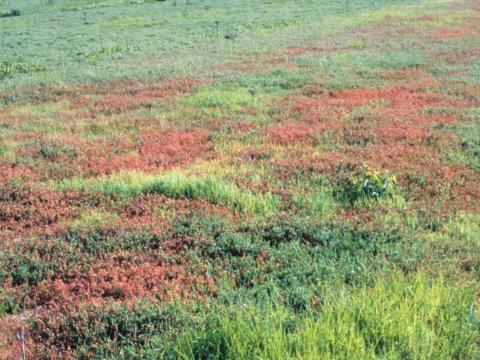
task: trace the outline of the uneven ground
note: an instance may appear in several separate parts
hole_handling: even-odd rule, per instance
[[[325,0],[241,1],[221,0],[159,1],[0,0],[0,329],[0,359],[208,359],[479,359],[480,319],[477,307],[480,289],[480,4],[475,0]]]

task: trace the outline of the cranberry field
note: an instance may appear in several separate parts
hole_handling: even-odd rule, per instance
[[[291,0],[269,1],[241,0],[65,0],[0,0],[0,359],[476,359],[480,358],[480,31],[480,2],[476,0]]]

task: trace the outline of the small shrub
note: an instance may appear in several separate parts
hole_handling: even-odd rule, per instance
[[[397,184],[396,177],[387,173],[383,173],[369,169],[363,169],[350,177],[340,181],[340,189],[338,192],[338,196],[341,201],[351,205],[360,202],[367,203],[372,202],[376,202],[383,198],[393,198],[397,192]]]
[[[6,12],[0,13],[0,17],[16,17],[21,15],[21,11],[17,9],[13,9],[11,10]]]

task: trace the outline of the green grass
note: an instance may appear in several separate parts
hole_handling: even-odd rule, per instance
[[[377,6],[371,1],[350,1],[346,9],[343,3],[324,0],[313,2],[307,0],[258,3],[252,0],[234,3],[216,0],[200,1],[179,1],[176,7],[171,1],[132,1],[108,0],[99,2],[53,1],[28,0],[20,3],[13,1],[1,1],[0,11],[9,11],[13,7],[18,7],[23,16],[5,18],[1,20],[5,25],[0,28],[1,61],[17,57],[32,61],[46,71],[41,74],[25,74],[21,77],[17,76],[2,82],[0,89],[48,83],[64,83],[98,81],[120,78],[164,78],[171,74],[200,77],[223,72],[216,70],[217,65],[238,61],[246,56],[272,53],[296,44],[316,41],[319,33],[335,33],[363,23],[376,12],[376,19],[381,20],[390,9],[407,4],[418,4],[419,0],[382,0],[376,2]],[[126,48],[141,44],[139,51],[122,53],[121,61],[106,57],[92,63],[83,54],[91,54],[106,44],[114,42],[121,38],[122,47]]]
[[[415,271],[424,255],[423,245],[394,227],[371,229],[324,222],[314,219],[278,217],[265,219],[251,223],[251,219],[235,227],[215,218],[205,218],[191,215],[177,219],[173,222],[175,237],[187,237],[192,240],[188,250],[193,261],[203,265],[207,264],[213,273],[222,274],[221,293],[230,298],[246,301],[253,298],[259,300],[273,298],[298,310],[305,310],[322,299],[322,285],[363,284],[371,283],[375,277],[393,270]]]
[[[459,139],[458,147],[452,151],[451,157],[453,161],[467,164],[471,166],[476,172],[480,172],[480,138],[478,134],[480,133],[480,108],[474,108],[468,110],[465,115],[466,121],[453,127],[453,130],[457,135]]]
[[[399,70],[407,68],[417,68],[431,65],[433,63],[420,49],[384,52],[376,52],[369,48],[361,50],[351,49],[351,51],[343,53],[335,53],[329,56],[320,57],[314,54],[308,54],[297,59],[296,62],[305,66],[313,67],[317,72],[319,77],[323,77],[323,83],[326,87],[334,89],[361,87],[375,87],[379,86],[379,81],[378,76],[386,70]]]
[[[331,189],[323,189],[312,193],[296,195],[298,194],[293,195],[292,199],[295,205],[299,210],[303,216],[324,217],[332,216],[335,212],[337,206]]]
[[[406,359],[475,359],[477,354],[476,344],[478,340],[478,314],[473,305],[473,294],[463,288],[452,289],[441,280],[427,281],[423,274],[413,276],[394,276],[377,281],[370,287],[361,286],[347,291],[343,289],[329,289],[316,309],[298,315],[280,303],[272,302],[261,307],[251,302],[240,304],[223,304],[217,301],[207,307],[158,306],[137,303],[134,309],[120,306],[101,308],[86,308],[63,319],[62,324],[48,333],[35,333],[40,341],[57,341],[70,345],[78,358],[111,359],[255,359]]]
[[[428,258],[427,256],[426,263],[432,272],[437,273],[440,271],[451,278],[458,280],[464,278],[476,285],[480,271],[480,239],[477,237],[480,230],[480,216],[477,214],[458,214],[443,225],[440,231],[436,233],[431,233],[426,236]]]
[[[262,110],[266,109],[265,102],[267,100],[265,96],[258,96],[247,88],[239,87],[213,85],[204,87],[200,89],[192,94],[181,99],[177,105],[183,107],[182,112],[175,111],[173,116],[177,116],[201,118],[205,117],[224,118],[225,116],[232,117],[235,115],[247,114],[252,111],[256,112]]]
[[[362,287],[344,293],[333,291],[326,294],[318,314],[293,317],[290,311],[281,305],[263,309],[253,306],[239,306],[218,310],[202,319],[198,329],[188,329],[176,339],[174,349],[184,359],[194,359],[208,353],[207,359],[250,359],[254,358],[269,359],[402,359],[407,358],[430,359],[475,358],[476,352],[477,330],[477,316],[474,311],[472,294],[462,290],[453,292],[440,281],[428,284],[422,276],[411,278],[397,278],[379,281],[371,288]]]
[[[37,65],[28,64],[20,60],[16,61],[11,61],[5,60],[0,63],[0,80],[5,80],[5,79],[14,77],[17,74],[26,74],[41,71],[40,67],[36,66]]]
[[[66,180],[60,184],[60,188],[80,190],[87,189],[124,198],[146,193],[157,193],[172,198],[203,199],[215,204],[222,204],[234,211],[244,212],[253,215],[267,215],[273,213],[277,209],[278,201],[276,197],[269,193],[261,194],[248,190],[243,190],[234,184],[212,176],[201,177],[193,176],[186,176],[178,173],[174,173],[158,176],[145,174],[137,172],[123,172],[107,178],[90,181],[85,181],[81,179]]]

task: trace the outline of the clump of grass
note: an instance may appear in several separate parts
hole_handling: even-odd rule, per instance
[[[426,242],[428,245],[428,252],[429,256],[426,260],[427,267],[434,273],[443,272],[446,276],[465,281],[465,278],[474,279],[478,279],[480,272],[480,241],[478,235],[480,232],[480,214],[461,214],[456,215],[448,221],[444,223],[439,231],[430,233],[426,237]]]
[[[204,113],[208,114],[215,110],[227,110],[230,112],[237,112],[243,109],[256,107],[262,104],[257,98],[255,98],[254,94],[245,88],[237,88],[225,86],[226,87],[217,86],[215,87],[206,87],[199,90],[190,96],[185,98],[182,102],[187,105],[195,106],[201,109]]]
[[[89,188],[96,191],[125,198],[145,193],[159,193],[171,198],[204,199],[214,204],[221,204],[225,205],[234,211],[244,212],[255,215],[265,215],[273,213],[277,208],[278,200],[272,193],[260,194],[250,190],[241,189],[234,184],[212,176],[199,177],[173,173],[159,176],[146,174],[138,172],[124,172],[106,178],[93,181],[88,183],[80,179],[67,180],[59,186],[64,189],[72,188],[79,190]]]
[[[131,54],[138,50],[138,47],[134,46],[123,46],[115,42],[107,44],[100,47],[96,50],[92,52],[85,55],[86,59],[91,61],[101,59],[121,59],[123,56]]]
[[[2,62],[0,62],[0,80],[3,80],[7,78],[10,78],[17,74],[23,74],[27,73],[38,72],[42,69],[36,65],[28,64],[20,60],[14,61],[5,60]]]
[[[70,225],[70,229],[74,230],[83,228],[87,228],[91,227],[95,228],[108,223],[118,218],[117,214],[94,209],[94,210],[85,211],[79,218],[73,221]]]
[[[18,307],[14,300],[9,292],[3,289],[0,289],[0,318],[1,318],[7,314],[13,314],[17,312]]]
[[[310,194],[306,194],[294,195],[292,199],[295,205],[303,215],[310,215],[316,217],[324,216],[328,216],[334,214],[336,206],[332,192],[328,189],[323,189]]]

